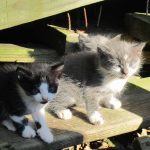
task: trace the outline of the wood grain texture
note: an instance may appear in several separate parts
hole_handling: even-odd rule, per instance
[[[25,47],[12,44],[0,44],[0,62],[31,62],[47,62],[51,63],[58,60],[60,58],[56,52],[56,51],[46,47],[47,48],[40,47],[38,46],[30,48]]]
[[[0,139],[1,143],[8,143],[12,147],[17,150],[42,150],[40,149],[51,150],[60,149],[74,145],[79,144],[83,142],[92,141],[125,133],[137,130],[139,128],[145,127],[150,125],[150,78],[145,78],[141,79],[137,77],[130,79],[129,83],[123,96],[122,97],[123,104],[123,108],[118,110],[113,110],[105,108],[101,108],[101,112],[105,119],[104,125],[98,126],[93,125],[89,123],[86,117],[86,113],[84,109],[78,108],[72,108],[73,113],[74,117],[70,120],[62,120],[57,118],[52,114],[47,114],[48,125],[52,130],[55,136],[54,142],[48,145],[44,143],[38,139],[25,139],[13,133],[12,133],[1,127],[0,128],[0,134],[2,138]]]
[[[11,27],[25,23],[40,19],[58,14],[64,12],[80,7],[94,3],[99,2],[104,0],[70,0],[27,0],[1,0],[0,3],[0,29],[3,29]]]

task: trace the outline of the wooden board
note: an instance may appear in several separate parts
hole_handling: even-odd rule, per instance
[[[127,29],[129,33],[130,34],[134,37],[141,40],[146,41],[150,41],[150,15],[146,16],[145,14],[141,14],[135,13],[136,14],[128,13],[130,14],[126,14],[125,19],[125,24]]]
[[[99,2],[104,0],[101,0],[59,0],[1,0],[0,3],[0,30],[3,29],[30,22],[36,20],[51,16],[64,12],[80,7],[94,3]]]
[[[25,47],[12,44],[0,44],[0,62],[46,62],[51,63],[58,60],[60,58],[56,52],[56,51],[46,47],[41,47],[37,46],[30,48]]]
[[[6,30],[0,31],[0,62],[47,62],[52,63],[50,62],[56,61],[65,53],[66,43],[66,35],[54,28],[46,25],[40,24],[36,24],[32,23],[34,24],[27,25],[23,27],[19,26],[21,27],[11,28]]]
[[[18,28],[9,29],[5,32],[4,30],[0,32],[0,42],[6,42],[4,43],[0,43],[0,62],[35,62],[33,61],[40,62],[50,62],[56,61],[65,53],[71,52],[75,50],[73,44],[78,42],[78,34],[71,30],[68,30],[65,28],[49,25],[48,26],[44,25],[38,25],[37,23],[35,28],[33,28],[34,24],[33,23],[30,27],[29,24],[25,29],[20,27]],[[21,44],[6,44],[8,43],[23,43]],[[8,35],[11,34],[8,39],[7,35]],[[27,44],[22,44],[25,43]],[[34,43],[36,44],[31,44]]]
[[[145,127],[150,125],[150,78],[145,78],[141,79],[137,77],[130,79],[127,90],[122,98],[123,104],[123,108],[118,110],[112,110],[104,108],[101,109],[101,112],[105,119],[104,125],[100,126],[95,126],[90,124],[87,119],[85,114],[85,110],[80,108],[72,108],[74,117],[70,120],[61,120],[56,118],[51,114],[47,114],[48,125],[52,130],[55,136],[54,142],[48,145],[44,143],[38,139],[26,139],[22,138],[15,134],[8,131],[2,127],[0,127],[0,145],[7,147],[12,147],[16,150],[42,150],[40,149],[49,150],[55,150],[60,149],[74,145],[79,144],[83,142],[92,141],[125,133],[137,130],[139,128]]]

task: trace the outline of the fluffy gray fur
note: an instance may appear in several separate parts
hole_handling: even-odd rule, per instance
[[[113,38],[109,36],[93,35],[94,36],[84,35],[79,35],[79,45],[82,51],[66,56],[64,63],[64,75],[60,82],[59,90],[60,90],[56,98],[49,104],[48,109],[49,111],[53,111],[59,118],[65,119],[69,119],[73,116],[69,108],[70,106],[85,103],[87,114],[89,121],[93,124],[103,124],[104,121],[103,118],[99,112],[99,105],[102,105],[108,108],[115,109],[120,108],[121,104],[120,100],[116,97],[120,94],[124,87],[129,77],[133,75],[138,72],[141,65],[142,59],[142,50],[146,43],[132,43],[121,40],[119,35]]]

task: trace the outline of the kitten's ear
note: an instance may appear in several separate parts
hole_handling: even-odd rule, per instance
[[[117,35],[110,40],[120,40],[122,38],[122,34],[119,34]]]
[[[139,43],[136,43],[132,44],[131,50],[132,49],[134,53],[136,53],[140,56],[144,47],[145,47],[146,43],[147,42],[143,42]]]
[[[17,67],[16,72],[18,81],[19,80],[20,80],[24,78],[31,78],[32,77],[32,73],[30,71],[20,67]]]
[[[86,43],[89,41],[89,37],[88,34],[84,33],[79,33],[79,38],[78,36],[79,42],[79,46],[81,47]]]
[[[50,74],[51,75],[55,78],[56,78],[60,79],[62,75],[64,66],[65,65],[61,62],[56,64],[52,66],[51,65]]]

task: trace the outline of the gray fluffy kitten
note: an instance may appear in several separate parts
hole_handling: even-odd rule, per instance
[[[87,114],[89,121],[93,124],[103,124],[104,120],[98,110],[100,104],[108,108],[115,109],[120,108],[122,104],[121,104],[120,100],[116,98],[121,92],[127,81],[129,77],[135,74],[139,69],[141,65],[142,55],[141,55],[143,47],[145,46],[145,43],[132,43],[125,41],[121,40],[119,35],[113,38],[99,35],[88,36],[90,35],[79,35],[79,45],[82,51],[66,56],[64,63],[64,77],[61,79],[59,89],[60,90],[57,96],[54,100],[50,102],[48,110],[53,111],[59,118],[64,119],[70,119],[73,115],[68,107],[79,104],[84,101],[85,103]]]

